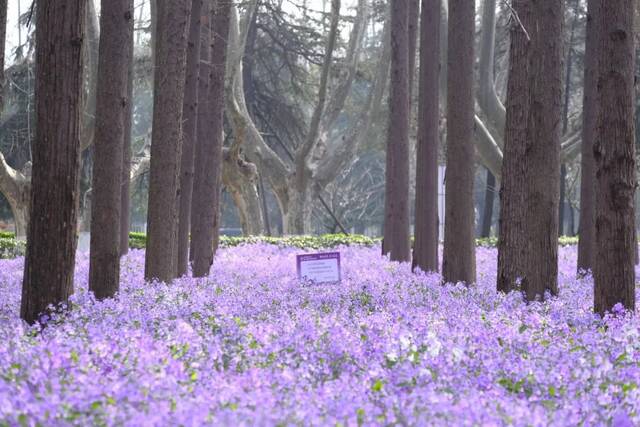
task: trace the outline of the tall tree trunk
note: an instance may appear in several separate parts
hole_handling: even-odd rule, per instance
[[[127,98],[129,101],[126,106],[124,128],[123,161],[121,187],[120,237],[120,255],[123,256],[127,254],[129,250],[129,239],[130,223],[131,201],[130,193],[131,179],[132,145],[133,105],[133,90],[135,71],[134,44],[133,39],[131,36],[129,48],[128,65],[127,88]]]
[[[194,179],[192,193],[192,202],[190,222],[190,234],[194,237],[190,239],[189,261],[193,262],[195,251],[194,243],[198,237],[195,225],[201,212],[198,209],[198,197],[206,191],[204,179],[206,171],[203,159],[211,137],[211,103],[208,96],[209,92],[211,75],[210,64],[212,42],[211,17],[212,0],[204,0],[202,7],[200,62],[199,63],[198,94],[207,94],[207,96],[199,96],[198,103],[196,125],[196,136],[194,148],[195,155],[194,164]]]
[[[129,59],[133,34],[133,0],[103,0],[100,19],[101,30],[100,35],[96,112],[96,122],[92,190],[89,287],[98,299],[113,297],[119,289],[120,257],[121,184],[123,164],[126,114],[130,110],[126,107],[131,101],[128,96]]]
[[[531,95],[527,126],[525,184],[524,236],[526,244],[526,253],[522,281],[522,288],[528,300],[532,301],[539,297],[544,298],[545,291],[549,290],[553,294],[557,294],[558,258],[558,213],[560,170],[560,145],[562,125],[559,119],[562,113],[562,48],[564,15],[563,2],[553,1],[533,2],[532,7],[534,22],[528,31],[532,41],[529,60],[528,88]]]
[[[447,119],[447,152],[445,226],[443,257],[443,279],[449,283],[464,282],[468,284],[475,282],[475,237],[473,192],[475,151],[473,139],[474,117],[474,100],[473,77],[475,20],[475,3],[467,0],[449,0],[448,50]]]
[[[219,215],[218,214],[219,205],[222,159],[223,125],[225,67],[230,19],[231,0],[218,0],[214,6],[211,14],[212,36],[209,100],[209,118],[211,131],[205,144],[201,144],[202,154],[197,156],[196,162],[201,164],[196,166],[196,172],[202,175],[195,179],[201,184],[193,189],[194,211],[192,230],[194,255],[193,262],[193,275],[198,278],[208,275],[213,261],[215,240],[217,232]]]
[[[531,5],[529,0],[513,0],[512,5],[519,19],[511,21],[509,61],[509,73],[507,87],[505,139],[501,178],[498,259],[497,291],[508,292],[517,288],[516,281],[522,276],[526,247],[523,213],[525,206],[524,193],[527,131],[527,119],[529,112],[530,97],[528,85],[529,53],[531,42],[526,29],[532,28]]]
[[[4,112],[4,102],[5,80],[5,75],[4,71],[5,65],[5,52],[6,38],[7,16],[7,0],[0,0],[0,112]]]
[[[566,191],[566,184],[567,172],[566,165],[562,162],[560,170],[560,183],[559,195],[558,230],[558,234],[561,236],[565,234],[564,228],[565,218]]]
[[[179,174],[182,139],[182,110],[185,80],[186,57],[191,5],[191,0],[157,0],[158,16],[156,50],[156,67],[154,81],[154,104],[150,168],[148,214],[148,233],[145,264],[145,278],[150,281],[156,279],[168,283],[177,276],[177,199],[179,188]]]
[[[21,303],[21,318],[30,323],[40,320],[40,316],[49,306],[66,302],[73,291],[74,267],[77,241],[76,233],[79,191],[80,125],[83,57],[82,53],[85,18],[86,0],[68,0],[39,3],[36,19],[36,85],[35,90],[37,123],[36,140],[33,149],[33,170],[31,200],[31,219],[29,227]]]
[[[203,0],[193,0],[192,5],[189,41],[188,45],[185,90],[183,109],[183,133],[184,137],[181,162],[180,181],[178,245],[177,276],[184,276],[187,272],[188,262],[190,221],[193,189],[195,154],[195,142],[197,126],[198,90],[198,75],[200,56],[201,34],[201,13]]]
[[[581,168],[579,238],[577,268],[579,273],[593,270],[596,247],[595,206],[595,185],[596,177],[593,150],[596,134],[598,111],[597,91],[598,75],[598,28],[600,17],[601,0],[588,0],[587,23],[585,49],[582,138],[581,153]]]
[[[424,271],[438,271],[438,157],[440,112],[439,105],[440,36],[441,0],[422,0],[420,35],[420,66],[418,120],[418,137],[416,173],[415,238],[413,254],[413,268],[417,267]]]
[[[596,246],[597,250],[594,267],[595,295],[594,310],[601,315],[612,309],[620,302],[627,310],[635,311],[635,256],[634,195],[636,183],[635,161],[634,78],[635,57],[634,34],[634,0],[608,0],[598,18],[598,48],[599,68],[597,85],[599,106],[594,153],[596,168]]]
[[[484,201],[484,206],[482,218],[481,237],[486,238],[491,237],[491,229],[493,221],[493,217],[495,193],[496,181],[495,176],[487,168],[486,181],[486,185]]]
[[[408,72],[409,62],[408,15],[409,0],[392,0],[391,5],[391,44],[392,48],[390,93],[389,98],[389,115],[386,163],[385,208],[383,253],[390,255],[391,260],[398,261],[410,261],[409,178],[409,76]]]

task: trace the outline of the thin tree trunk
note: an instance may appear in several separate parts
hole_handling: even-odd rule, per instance
[[[192,194],[192,202],[190,222],[190,234],[194,237],[190,239],[189,260],[192,263],[196,252],[194,244],[199,235],[196,229],[197,218],[200,214],[198,197],[206,191],[204,179],[206,171],[203,160],[211,135],[211,103],[208,96],[199,96],[196,123],[196,136],[194,150],[195,154],[194,165],[194,180]],[[198,94],[209,94],[211,74],[210,63],[212,42],[211,33],[211,16],[212,0],[204,0],[201,12],[202,16],[201,27],[201,41],[198,86]]]
[[[213,7],[211,16],[212,36],[211,61],[209,95],[209,109],[210,132],[207,143],[202,145],[202,155],[196,158],[196,162],[202,162],[195,170],[202,175],[196,179],[202,184],[194,189],[194,204],[195,214],[192,228],[194,254],[193,263],[193,277],[203,277],[208,275],[213,262],[214,250],[219,218],[218,211],[219,205],[222,159],[224,93],[225,70],[230,18],[231,0],[218,0]]]
[[[560,170],[560,179],[559,202],[559,211],[558,230],[558,234],[561,236],[565,234],[564,224],[565,222],[565,215],[566,193],[566,184],[567,172],[566,165],[562,162]]]
[[[5,75],[4,71],[5,67],[5,52],[6,38],[7,16],[7,0],[0,0],[0,112],[4,112],[4,103],[5,81]]]
[[[36,19],[36,84],[35,91],[37,124],[36,139],[33,150],[33,170],[31,200],[31,219],[29,227],[21,303],[21,318],[30,323],[43,319],[39,316],[51,306],[66,302],[73,291],[74,267],[77,241],[76,234],[79,195],[81,96],[82,92],[83,44],[86,0],[68,0],[39,3]]]
[[[497,291],[509,292],[517,288],[517,280],[522,276],[526,246],[524,231],[523,212],[525,208],[524,192],[527,130],[527,119],[529,112],[530,95],[528,88],[529,51],[531,43],[525,30],[532,27],[530,4],[529,0],[513,0],[512,5],[520,21],[512,20],[510,33],[509,70],[506,101],[506,119],[504,153],[501,176],[498,260]]]
[[[482,220],[481,237],[486,238],[491,237],[491,229],[493,222],[493,217],[495,193],[496,181],[495,176],[487,168],[486,181],[486,185],[484,201],[484,206]]]
[[[128,96],[129,59],[133,34],[133,0],[102,0],[100,21],[100,36],[95,137],[92,196],[90,250],[89,288],[98,299],[113,297],[119,289],[120,255],[121,184],[123,164],[126,114],[129,110],[126,105],[131,102]]]
[[[635,214],[634,197],[636,182],[635,160],[634,79],[635,58],[634,33],[634,0],[608,0],[598,19],[598,48],[599,68],[597,85],[599,106],[594,153],[596,168],[596,255],[594,269],[595,293],[594,310],[602,315],[620,302],[627,310],[635,312],[635,228],[634,224]]]
[[[409,0],[392,0],[391,5],[391,44],[392,48],[390,93],[389,98],[389,115],[386,162],[385,209],[383,254],[389,254],[392,261],[410,261],[410,249],[409,188],[409,86],[409,76],[408,72],[409,62],[408,15]]]
[[[156,67],[154,81],[154,103],[149,186],[148,219],[148,231],[145,264],[145,279],[169,282],[176,278],[177,268],[177,199],[179,187],[179,174],[182,139],[182,110],[185,79],[186,57],[191,5],[191,0],[157,0],[158,22],[156,48]]]
[[[475,20],[475,3],[467,0],[449,0],[448,52],[447,123],[447,149],[445,230],[443,256],[443,279],[448,283],[464,282],[470,284],[475,282],[475,237],[473,192],[475,151],[473,138],[474,120],[474,104],[473,75]]]
[[[580,208],[578,258],[577,267],[579,274],[593,269],[596,248],[595,205],[595,160],[593,156],[593,148],[595,140],[598,114],[597,88],[598,76],[598,28],[600,17],[601,0],[588,0],[588,4],[585,52],[582,135],[581,160]]]
[[[122,177],[121,184],[121,201],[120,224],[120,256],[126,255],[129,250],[129,241],[130,221],[131,203],[130,192],[131,178],[132,144],[133,106],[134,101],[133,96],[135,69],[134,45],[132,36],[130,40],[128,63],[127,98],[130,102],[127,102],[125,113],[123,155]]]
[[[421,24],[420,29],[420,61],[418,123],[418,137],[416,173],[415,238],[413,253],[413,268],[419,268],[424,271],[438,271],[438,157],[440,112],[439,105],[440,36],[441,0],[422,0]]]
[[[522,281],[522,288],[529,302],[545,296],[545,290],[557,295],[558,258],[558,212],[560,173],[560,146],[562,127],[560,119],[562,112],[562,65],[563,51],[562,47],[564,14],[563,2],[549,1],[545,2],[533,2],[532,8],[534,20],[529,32],[532,41],[529,60],[528,90],[531,95],[527,126],[525,184],[524,236],[526,244],[526,253]]]
[[[192,5],[190,29],[187,57],[185,92],[183,107],[183,133],[184,137],[181,163],[180,180],[179,212],[177,273],[178,277],[184,276],[188,270],[190,221],[193,189],[195,154],[195,141],[197,129],[198,87],[198,75],[200,56],[201,34],[201,13],[203,0],[193,0]]]

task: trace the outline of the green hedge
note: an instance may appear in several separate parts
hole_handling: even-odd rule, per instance
[[[243,237],[221,236],[220,241],[220,247],[233,247],[244,244],[263,243],[286,247],[292,247],[310,249],[330,248],[342,245],[372,246],[380,242],[380,238],[372,238],[361,235],[328,234],[319,236],[301,236],[273,237],[261,236]],[[17,241],[12,232],[0,232],[0,258],[11,258],[24,255],[25,245],[23,241]],[[146,234],[133,232],[129,236],[129,247],[143,250],[146,246]],[[485,247],[497,247],[497,237],[477,239],[477,245]],[[564,236],[559,238],[559,245],[563,246],[576,245],[579,237],[570,237]]]

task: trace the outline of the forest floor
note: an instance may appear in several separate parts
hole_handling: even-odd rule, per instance
[[[524,304],[519,294],[502,295],[495,292],[496,250],[478,248],[478,285],[440,285],[438,275],[411,274],[409,267],[381,259],[379,247],[341,247],[344,280],[339,284],[316,285],[297,281],[295,257],[301,250],[254,243],[221,250],[209,279],[184,278],[170,285],[143,283],[144,252],[135,250],[123,260],[121,293],[116,299],[98,303],[87,293],[88,256],[78,257],[73,311],[52,319],[44,331],[26,327],[18,318],[23,259],[0,260],[0,425],[201,425],[273,425],[277,424],[326,425],[424,424],[433,425],[602,425],[629,426],[640,423],[640,318],[623,316],[602,320],[592,314],[592,280],[575,278],[576,247],[560,247],[560,296],[543,303]]]

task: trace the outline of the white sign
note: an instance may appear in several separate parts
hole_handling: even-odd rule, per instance
[[[306,254],[297,256],[297,271],[299,280],[309,280],[318,283],[324,283],[337,282],[341,281],[340,253],[334,252],[332,253]]]

